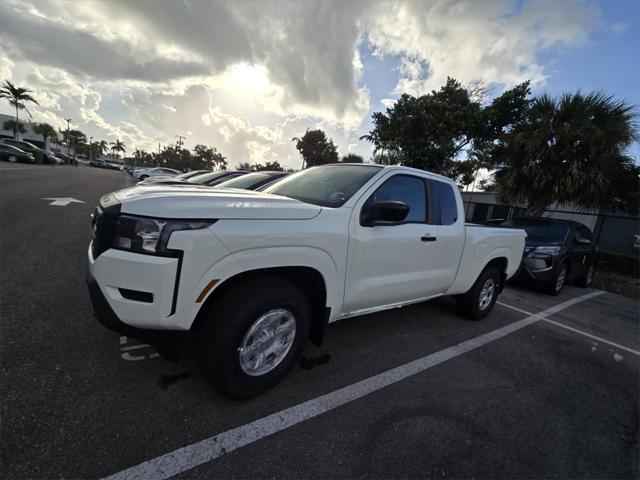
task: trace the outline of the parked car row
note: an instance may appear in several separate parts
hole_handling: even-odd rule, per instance
[[[24,151],[16,147],[9,145],[4,144],[0,144],[0,159],[14,163],[20,162],[27,163],[35,163],[35,158],[33,154]]]
[[[118,163],[114,162],[110,162],[106,160],[102,159],[95,159],[89,161],[87,165],[98,168],[102,168],[118,170],[122,170],[123,167]]]
[[[164,167],[154,167],[150,168],[146,167],[141,168],[134,168],[127,171],[136,178],[142,180],[152,177],[174,177],[182,173],[178,170]]]
[[[150,186],[173,185],[188,184],[220,188],[235,188],[247,190],[259,190],[269,186],[288,175],[288,172],[272,171],[251,172],[239,170],[226,170],[214,172],[207,170],[200,170],[184,173],[165,167],[130,169],[129,174],[141,180],[137,185]]]
[[[35,163],[38,155],[41,155],[43,164],[58,165],[66,163],[52,151],[40,148],[28,142],[9,138],[0,139],[2,147],[0,154],[1,159],[14,163],[20,162],[29,163]]]

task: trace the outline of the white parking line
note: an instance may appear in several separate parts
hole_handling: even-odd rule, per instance
[[[541,320],[545,322],[562,328],[587,337],[628,352],[640,356],[640,351],[638,351],[611,341],[569,326],[552,320],[542,315],[543,312],[535,314],[511,305],[498,301],[497,304],[531,316],[537,316]]]
[[[218,458],[232,451],[327,412],[452,359],[520,330],[540,320],[546,315],[558,312],[576,304],[590,299],[603,293],[598,291],[567,301],[541,312],[469,340],[392,369],[358,382],[244,425],[181,448],[109,476],[106,480],[135,479],[166,479]]]
[[[121,359],[128,361],[140,361],[159,357],[158,353],[154,351],[153,347],[147,344],[135,344],[130,346],[126,346],[129,339],[125,336],[120,336],[120,345]],[[136,350],[140,350],[145,349],[152,352],[147,355],[134,355],[128,352]]]

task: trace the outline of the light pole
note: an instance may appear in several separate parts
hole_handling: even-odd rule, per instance
[[[70,125],[71,119],[65,119],[67,123],[67,139],[66,137],[67,143],[67,155],[71,154],[70,153],[70,137],[69,139]]]
[[[91,136],[90,135],[89,144],[89,162],[91,162],[93,160],[92,155],[92,141],[93,137]]]

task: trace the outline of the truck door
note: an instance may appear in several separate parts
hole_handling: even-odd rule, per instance
[[[356,202],[349,224],[349,241],[343,313],[350,313],[391,304],[421,299],[433,295],[433,264],[436,250],[437,238],[434,227],[427,223],[428,215],[426,181],[425,177],[403,174],[390,174],[382,179]],[[362,211],[368,203],[388,200],[400,201],[409,206],[409,212],[404,220],[399,222],[378,222],[370,226],[363,226]]]
[[[452,185],[446,182],[429,178],[428,183],[430,213],[429,222],[433,225],[432,229],[437,235],[436,249],[431,267],[432,271],[431,288],[434,293],[444,293],[454,282],[463,252],[465,237],[465,224],[463,214],[459,209],[459,202],[456,198]]]

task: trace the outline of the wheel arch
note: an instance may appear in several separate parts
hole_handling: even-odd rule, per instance
[[[491,266],[495,266],[500,273],[501,280],[498,289],[498,293],[501,293],[503,289],[507,279],[507,274],[509,265],[509,261],[507,257],[498,256],[490,260],[484,268],[483,271],[487,268]]]
[[[311,305],[312,315],[312,322],[310,334],[310,340],[318,347],[322,343],[331,310],[327,305],[327,287],[326,282],[321,272],[311,267],[305,266],[285,266],[281,267],[274,267],[262,268],[240,272],[226,279],[212,291],[199,310],[190,329],[193,333],[201,328],[207,316],[207,313],[217,301],[223,297],[230,289],[250,279],[254,279],[261,276],[276,276],[287,280],[301,288],[307,296]]]

